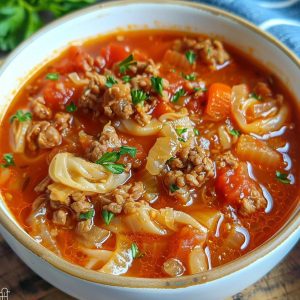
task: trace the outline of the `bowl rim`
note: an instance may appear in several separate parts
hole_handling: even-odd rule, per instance
[[[119,276],[102,273],[84,268],[73,264],[58,256],[38,243],[28,234],[18,226],[17,222],[7,218],[2,206],[0,209],[0,224],[19,242],[28,250],[39,257],[48,265],[73,277],[95,283],[111,286],[133,288],[147,288],[174,289],[203,284],[217,280],[243,269],[254,262],[262,258],[282,244],[294,233],[300,228],[300,207],[299,200],[291,217],[286,223],[274,236],[258,247],[239,258],[231,262],[202,273],[174,278],[160,278],[156,279]],[[25,48],[42,35],[68,21],[89,13],[95,10],[133,4],[145,4],[172,5],[188,7],[208,12],[216,16],[222,16],[243,26],[258,34],[278,48],[300,69],[300,59],[287,47],[270,34],[261,30],[254,24],[240,17],[221,9],[209,5],[179,0],[167,0],[163,2],[156,0],[146,0],[142,1],[136,0],[107,1],[77,11],[50,23],[36,33],[18,46],[6,59],[0,70],[0,78],[5,69],[9,67],[11,61]],[[4,202],[4,198],[0,197],[0,200]]]

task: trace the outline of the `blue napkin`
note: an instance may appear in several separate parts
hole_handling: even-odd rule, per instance
[[[241,16],[256,24],[262,29],[267,31],[272,34],[280,40],[296,53],[300,57],[300,0],[198,0],[197,2],[208,4],[219,7],[233,13]]]

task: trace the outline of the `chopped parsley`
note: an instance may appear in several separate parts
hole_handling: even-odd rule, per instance
[[[112,163],[102,163],[103,167],[109,171],[114,174],[122,174],[125,170],[125,166],[124,164]]]
[[[127,58],[120,62],[118,66],[119,66],[120,73],[122,74],[126,73],[126,72],[129,68],[131,65],[135,65],[137,63],[134,60],[133,56],[131,53]]]
[[[137,149],[135,147],[125,146],[121,146],[120,151],[119,150],[120,155],[124,155],[127,154],[134,158],[136,157]]]
[[[162,95],[163,89],[163,79],[160,77],[151,77],[151,81],[153,89],[160,95]]]
[[[46,75],[46,79],[52,80],[55,81],[59,79],[59,74],[57,73],[49,73]]]
[[[111,213],[113,212],[107,210],[103,210],[102,213],[102,217],[106,225],[109,225],[112,220],[114,217],[114,213]]]
[[[186,91],[182,88],[176,92],[171,100],[171,102],[176,103],[179,99],[181,97],[185,95]]]
[[[229,130],[229,133],[234,136],[238,136],[237,137],[241,135],[241,134],[238,130],[234,129],[230,129],[232,130]]]
[[[188,129],[186,128],[177,128],[175,129],[177,134],[180,135],[185,134],[183,133],[187,132]]]
[[[136,243],[132,243],[131,246],[131,251],[133,259],[138,258],[140,258],[144,256],[145,255],[141,253]]]
[[[262,100],[262,96],[257,94],[254,92],[253,92],[248,95],[250,96],[248,97],[253,98],[257,100]]]
[[[191,65],[194,64],[194,63],[196,59],[196,54],[192,51],[190,50],[186,52],[185,55],[188,61]]]
[[[276,179],[281,182],[285,184],[290,184],[291,182],[292,181],[288,178],[288,174],[282,173],[280,171],[276,171]]]
[[[123,82],[125,83],[129,83],[131,79],[132,78],[128,75],[126,75],[122,77]]]
[[[106,83],[105,85],[109,88],[111,88],[114,84],[118,83],[116,79],[112,76],[108,76],[106,79]]]
[[[147,100],[148,96],[144,91],[140,90],[131,90],[131,93],[132,101],[134,105],[141,104],[143,105],[144,101]]]
[[[173,193],[178,190],[179,190],[179,187],[175,184],[171,184],[169,188],[171,192],[172,193]]]
[[[15,114],[16,115],[11,116],[10,119],[10,123],[12,123],[15,119],[19,121],[19,122],[23,122],[28,121],[32,119],[32,114],[29,112],[23,112],[22,110],[18,110]]]
[[[102,164],[100,165],[107,163],[113,163],[117,162],[120,158],[120,153],[118,152],[112,151],[114,152],[107,152],[102,155],[101,158],[96,161],[97,164]]]
[[[192,81],[196,79],[196,74],[195,73],[187,74],[181,73],[183,74],[181,74],[183,78],[187,80]]]
[[[81,220],[86,220],[91,219],[93,218],[95,214],[95,210],[93,209],[92,209],[89,211],[84,213],[80,213],[79,218]]]
[[[193,90],[196,92],[200,91],[205,92],[207,91],[207,88],[205,87],[201,88],[203,87],[195,87]]]
[[[193,129],[195,135],[198,136],[200,135],[200,133],[198,129],[196,128]]]
[[[75,112],[77,109],[77,107],[74,102],[71,102],[70,104],[66,106],[66,111],[70,113]]]
[[[15,164],[14,160],[13,155],[12,153],[7,153],[3,155],[3,159],[4,163],[0,164],[0,166],[6,168],[12,166],[16,165]]]
[[[187,141],[183,138],[181,137],[177,139],[179,140],[178,141],[182,142],[186,142]]]

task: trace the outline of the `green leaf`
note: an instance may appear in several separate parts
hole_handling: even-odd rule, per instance
[[[180,137],[179,139],[178,137],[178,141],[182,142],[186,142],[186,140],[185,139]]]
[[[102,155],[101,158],[96,161],[97,164],[99,164],[103,165],[105,163],[114,163],[120,159],[120,153],[118,152],[112,151],[114,152],[107,152]]]
[[[76,111],[77,109],[77,107],[74,102],[71,102],[70,104],[66,106],[66,111],[70,113],[72,113]]]
[[[135,62],[132,54],[131,53],[128,57],[121,62],[120,62],[118,66],[119,66],[120,73],[122,74],[127,73],[125,72],[129,69],[130,65],[133,65],[137,63]]]
[[[95,214],[95,210],[93,209],[92,209],[89,211],[84,213],[80,213],[79,218],[81,220],[87,220],[93,218]]]
[[[1,168],[2,167],[6,168],[12,166],[16,165],[15,164],[14,160],[13,155],[12,153],[7,153],[3,155],[3,161],[6,163],[0,164]]]
[[[200,135],[200,133],[198,129],[194,128],[193,130],[195,135],[198,136]]]
[[[111,213],[113,212],[107,210],[103,210],[102,212],[102,216],[104,221],[106,225],[109,225],[112,220],[114,217],[114,213]]]
[[[109,89],[110,88],[115,84],[118,83],[116,79],[112,76],[108,76],[107,78],[106,85]]]
[[[232,130],[229,130],[229,133],[234,136],[238,136],[237,137],[241,135],[241,134],[238,130],[234,129],[230,129]]]
[[[46,79],[55,81],[59,79],[59,73],[49,73],[46,75]]]
[[[29,112],[25,112],[25,114],[22,110],[18,110],[15,115],[11,116],[10,119],[10,123],[12,123],[16,118],[19,122],[23,122],[28,121],[32,119],[32,114]]]
[[[172,193],[173,193],[178,190],[179,190],[179,187],[175,184],[171,184],[169,188],[171,192]]]
[[[132,101],[134,105],[141,104],[143,105],[144,102],[148,97],[147,93],[143,92],[145,91],[139,90],[131,90]]]
[[[185,95],[186,91],[182,88],[176,92],[173,97],[171,101],[171,102],[176,103],[179,99],[181,97]]]
[[[124,155],[127,154],[134,158],[136,157],[137,149],[135,147],[125,146],[121,146],[120,151],[119,150],[120,155]]]
[[[186,132],[187,132],[188,129],[186,128],[176,128],[175,130],[178,135],[180,136]]]
[[[103,163],[102,165],[109,171],[114,174],[122,174],[125,170],[125,165],[123,164],[107,163]]]
[[[145,255],[141,253],[136,243],[132,243],[131,247],[131,251],[133,259],[138,258],[140,258],[144,256]]]
[[[190,50],[186,52],[185,55],[188,61],[191,65],[194,64],[194,63],[196,59],[196,54],[192,51]]]
[[[282,173],[280,171],[276,171],[276,179],[281,182],[285,184],[290,184],[291,182],[292,181],[288,178],[288,174]]]
[[[253,92],[249,94],[249,98],[253,98],[257,100],[262,100],[262,96],[257,94],[254,92]]]
[[[187,80],[192,81],[196,79],[196,74],[195,73],[187,74],[182,73],[182,77],[186,79]]]
[[[153,89],[160,95],[162,95],[163,89],[163,79],[160,77],[151,77],[151,81]]]
[[[125,83],[129,83],[131,79],[132,78],[128,75],[126,75],[122,77],[123,82]]]
[[[205,87],[201,88],[203,87],[195,87],[193,90],[196,92],[200,91],[205,92],[207,91],[207,88]]]

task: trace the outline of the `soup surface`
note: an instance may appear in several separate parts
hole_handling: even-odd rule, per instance
[[[285,222],[297,203],[299,164],[295,157],[299,150],[299,133],[295,118],[291,96],[275,77],[252,60],[222,42],[205,36],[165,31],[138,31],[116,33],[89,41],[79,46],[72,46],[40,70],[26,82],[8,109],[2,121],[0,131],[1,147],[0,190],[8,206],[19,223],[36,241],[70,262],[105,273],[141,277],[171,277],[193,274],[219,266],[235,259],[254,249],[273,235]]]

